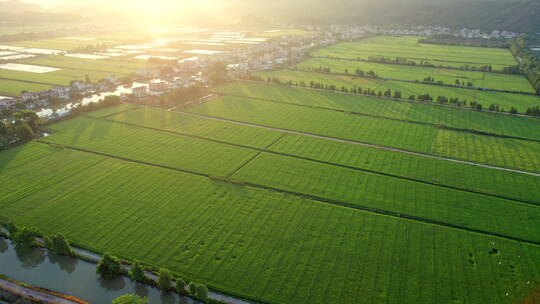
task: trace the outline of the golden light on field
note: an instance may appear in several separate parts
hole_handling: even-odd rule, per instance
[[[75,1],[67,0],[27,0],[26,1],[38,4],[46,8],[53,9],[58,8],[64,11],[69,11],[83,14],[117,14],[123,17],[128,17],[142,25],[158,24],[170,21],[176,19],[190,18],[191,19],[206,16],[215,12],[224,7],[227,1],[213,0],[79,0]]]

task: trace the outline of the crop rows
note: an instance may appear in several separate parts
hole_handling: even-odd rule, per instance
[[[120,113],[122,112],[131,110],[137,108],[133,104],[125,103],[119,105],[111,107],[107,107],[102,109],[86,113],[85,114],[86,116],[98,118],[100,117],[104,117]]]
[[[337,142],[297,135],[288,134],[268,149],[277,152],[358,168],[441,185],[532,202],[540,205],[540,179],[534,176],[486,168],[408,154]]]
[[[0,79],[0,95],[14,96],[18,96],[24,91],[44,91],[52,88],[52,85],[40,84],[30,83],[22,81],[8,80],[4,79]]]
[[[441,86],[437,86],[419,83],[363,78],[355,78],[347,76],[291,70],[280,70],[282,71],[260,72],[255,74],[264,79],[271,78],[275,78],[284,83],[290,81],[294,84],[304,81],[307,86],[312,81],[328,85],[335,85],[338,91],[343,87],[349,89],[358,88],[374,90],[377,94],[379,91],[383,92],[389,89],[393,92],[400,91],[403,98],[407,98],[413,94],[417,100],[419,96],[428,93],[433,99],[435,103],[439,95],[448,98],[458,98],[461,102],[466,101],[468,106],[472,101],[482,105],[484,109],[488,109],[491,104],[498,104],[500,108],[508,112],[512,107],[516,108],[519,113],[525,113],[527,108],[538,106],[540,103],[540,97],[533,95],[493,92]]]
[[[437,187],[368,173],[281,156],[262,153],[236,173],[232,178],[256,184],[343,202],[351,206],[361,206],[385,210],[466,227],[534,241],[540,240],[540,227],[535,227],[540,211],[540,207],[520,204],[514,202]]]
[[[137,109],[122,113],[107,118],[108,119],[142,126],[150,128],[154,128],[168,131],[179,132],[232,143],[242,145],[246,145],[257,148],[263,148],[269,145],[280,136],[280,132],[247,127],[220,121],[212,121],[208,119],[186,114],[165,111],[149,107],[144,107]]]
[[[404,303],[429,302],[444,303],[460,301],[499,303],[515,303],[531,294],[540,272],[540,247],[515,242],[329,205],[281,194],[213,181],[202,177],[107,158],[90,154],[33,143],[1,153],[0,176],[2,180],[0,212],[20,224],[35,226],[46,233],[62,232],[75,243],[100,252],[111,251],[121,256],[168,268],[182,276],[208,283],[212,287],[269,302],[283,303],[357,303],[359,298],[366,302]],[[25,156],[43,154],[37,159]],[[13,197],[13,188],[21,195]]]
[[[174,132],[180,132],[214,140],[256,148],[265,148],[270,151],[368,170],[437,184],[538,203],[540,195],[540,180],[536,177],[528,175],[468,165],[454,162],[391,151],[297,135],[289,134],[275,142],[279,135],[277,131],[267,130],[220,121],[146,107],[133,111],[129,111],[110,117],[119,122],[128,122],[144,127],[152,127]],[[188,121],[196,121],[198,126],[204,126],[204,128],[184,128]],[[177,123],[160,126],[161,122],[176,120]],[[266,141],[258,142],[265,137]],[[232,138],[231,134],[239,135]]]
[[[151,162],[158,165],[193,171],[210,175],[226,176],[256,154],[256,152],[231,146],[227,146],[202,140],[157,132],[141,128],[83,117],[79,117],[49,127],[57,132],[42,141],[92,151],[143,162]]]
[[[273,100],[303,105],[356,112],[365,114],[424,123],[441,125],[453,128],[464,129],[503,135],[540,140],[540,120],[536,119],[506,115],[496,115],[489,113],[437,106],[436,105],[405,102],[358,95],[340,94],[324,91],[246,82],[235,82],[212,89],[220,94],[236,95]]]
[[[332,137],[363,142],[417,152],[510,168],[540,172],[540,143],[514,139],[502,138],[453,131],[398,121],[391,121],[383,119],[357,116],[325,110],[308,108],[262,101],[254,102],[247,98],[226,96],[190,109],[191,112],[234,120]]]
[[[245,162],[255,157],[256,151],[182,136],[164,134],[151,130],[87,118],[77,118],[52,126],[59,132],[44,140],[48,142],[162,166],[227,177],[232,172],[237,172],[232,178],[258,185],[271,187],[336,200],[347,204],[371,207],[406,214],[529,240],[540,242],[540,227],[534,228],[534,222],[540,215],[540,206],[530,206],[514,202],[442,188],[401,179],[379,175],[277,155],[263,153],[243,166]]]
[[[501,70],[506,67],[518,64],[507,49],[455,46],[448,46],[417,43],[421,37],[407,36],[400,37],[384,36],[379,36],[362,40],[358,42],[345,42],[318,50],[312,53],[312,55],[325,57],[330,56],[335,57],[355,59],[359,57],[366,60],[370,57],[384,57],[394,59],[397,57],[404,58],[410,61],[415,61],[418,65],[422,61],[428,61],[432,64],[438,66],[438,65],[455,67],[469,66],[478,68],[482,66],[491,65],[494,70]]]
[[[127,74],[133,73],[139,70],[152,67],[153,66],[146,61],[134,59],[116,58],[90,59],[78,58],[63,56],[46,56],[37,58],[29,59],[24,61],[25,64],[31,64],[75,70],[98,71],[106,72],[112,74],[126,75]]]
[[[110,72],[81,70],[73,69],[62,69],[62,70],[45,73],[36,73],[19,71],[0,69],[0,78],[22,81],[35,82],[52,85],[68,86],[72,80],[85,80],[86,75],[88,75],[92,81],[96,81],[100,79],[103,79],[112,74]],[[31,89],[31,84],[29,86]]]
[[[416,66],[409,66],[393,64],[385,64],[370,62],[337,60],[317,58],[312,58],[297,65],[298,68],[306,69],[323,67],[330,68],[332,73],[345,73],[346,68],[349,74],[354,75],[357,68],[365,72],[374,71],[378,76],[383,78],[400,79],[412,81],[422,81],[428,77],[433,78],[435,82],[440,81],[448,85],[455,85],[455,81],[459,80],[461,85],[465,86],[470,81],[473,87],[522,92],[534,93],[535,91],[528,80],[523,75],[516,75],[484,72],[468,71],[435,68]]]

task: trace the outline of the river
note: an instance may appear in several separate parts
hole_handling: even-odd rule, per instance
[[[68,114],[71,109],[79,105],[86,105],[91,103],[95,103],[101,101],[104,97],[112,95],[130,94],[133,88],[141,86],[149,86],[145,83],[140,83],[134,82],[131,86],[127,86],[123,85],[119,86],[113,91],[97,93],[87,97],[82,98],[80,101],[74,102],[69,103],[57,109],[51,108],[42,109],[36,113],[39,117],[46,118],[60,117]]]
[[[0,238],[0,273],[10,278],[30,285],[47,289],[78,298],[91,303],[107,304],[122,294],[134,293],[148,298],[150,304],[158,303],[167,304],[195,304],[198,303],[190,298],[180,296],[173,293],[163,292],[155,288],[133,282],[129,279],[121,276],[113,280],[105,280],[96,275],[96,265],[76,258],[61,256],[42,248],[15,249],[10,240]]]

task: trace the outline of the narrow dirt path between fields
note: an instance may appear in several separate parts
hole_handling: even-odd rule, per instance
[[[234,120],[208,115],[182,111],[178,111],[181,113],[217,120],[253,127],[277,131],[286,133],[299,135],[332,141],[357,145],[378,149],[409,154],[424,157],[438,159],[453,162],[476,166],[493,169],[529,175],[540,177],[540,173],[533,172],[496,166],[461,160],[439,156],[417,152],[377,145],[356,141],[337,138],[299,131],[261,125],[257,124]]]

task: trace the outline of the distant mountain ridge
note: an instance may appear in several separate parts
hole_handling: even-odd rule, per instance
[[[45,10],[40,5],[21,1],[19,0],[7,0],[9,1],[4,1],[0,2],[0,13],[5,14],[16,14],[28,12],[44,12]]]
[[[309,23],[316,24],[342,23],[364,25],[437,25],[451,27],[458,27],[477,28],[489,30],[506,30],[531,33],[540,32],[540,0],[459,0],[453,1],[431,0],[347,0],[321,1],[299,0],[293,2],[281,0],[274,0],[270,3],[262,0],[253,0],[248,2],[242,1],[231,6],[231,11],[242,11],[252,22],[258,17],[262,20],[301,24]]]

